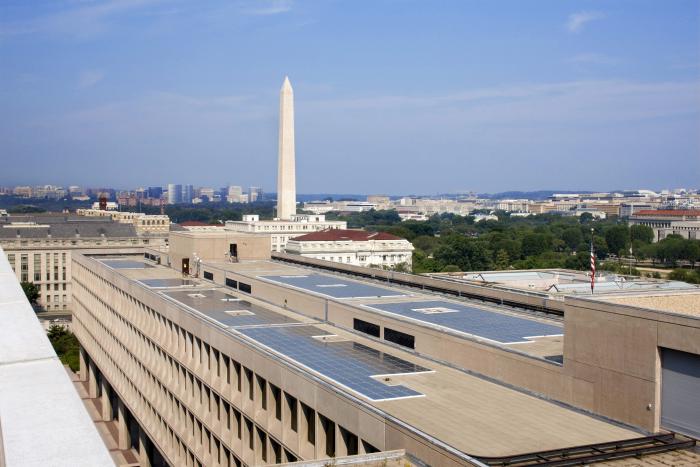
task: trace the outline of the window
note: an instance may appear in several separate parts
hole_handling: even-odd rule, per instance
[[[232,288],[236,289],[238,287],[238,283],[236,280],[228,278],[226,278],[225,281],[225,285]]]
[[[415,337],[411,335],[398,331],[388,328],[384,328],[384,339],[390,342],[413,349],[415,348]]]
[[[34,254],[34,281],[40,281],[41,279],[41,254]]]
[[[239,282],[239,290],[241,291],[249,294],[252,293],[252,290],[250,285],[245,283]]]
[[[368,334],[375,337],[380,337],[380,326],[355,318],[353,321],[353,328],[358,331]]]
[[[213,280],[213,273],[208,271],[204,271],[203,274],[204,279],[211,280]]]

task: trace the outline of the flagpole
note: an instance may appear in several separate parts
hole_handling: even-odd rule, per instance
[[[595,276],[595,264],[594,245],[593,240],[594,242],[594,230],[595,229],[591,228],[591,232],[590,255],[591,278],[591,285],[590,283],[591,290],[591,294],[595,293],[594,292]]]

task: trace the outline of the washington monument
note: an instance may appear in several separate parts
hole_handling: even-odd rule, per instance
[[[289,80],[286,76],[280,92],[280,114],[279,137],[278,173],[277,196],[277,217],[282,220],[290,220],[296,213],[295,159],[294,124],[294,112],[293,91]]]

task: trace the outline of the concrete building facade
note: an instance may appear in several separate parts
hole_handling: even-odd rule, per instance
[[[70,311],[72,307],[72,253],[79,250],[92,249],[113,249],[116,253],[139,247],[148,246],[159,247],[167,244],[167,232],[139,234],[132,223],[123,223],[104,218],[84,219],[67,216],[9,216],[0,219],[0,245],[6,252],[8,261],[20,282],[31,282],[39,287],[40,293],[38,304],[47,311]]]
[[[376,267],[390,269],[402,264],[407,271],[411,271],[413,246],[408,240],[383,232],[370,232],[359,230],[335,229],[328,229],[295,237],[288,240],[285,248],[285,252],[312,258],[368,267]]]
[[[347,222],[343,221],[332,221],[326,220],[324,215],[306,215],[300,214],[287,221],[277,219],[273,220],[260,220],[259,215],[244,215],[241,221],[226,221],[225,228],[234,232],[266,234],[270,236],[271,251],[282,252],[290,239],[308,233],[322,230],[333,229],[347,229]]]
[[[648,226],[654,230],[654,241],[662,240],[672,234],[679,235],[687,239],[696,239],[700,240],[700,210],[640,210],[629,217],[629,225],[644,225]]]

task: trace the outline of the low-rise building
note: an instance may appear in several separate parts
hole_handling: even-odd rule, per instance
[[[148,215],[143,213],[125,212],[95,209],[78,209],[76,213],[80,216],[91,217],[107,217],[119,223],[131,224],[135,227],[137,234],[152,233],[167,234],[169,230],[170,224],[169,216],[165,215]]]
[[[291,220],[282,220],[278,219],[270,220],[260,220],[259,215],[244,215],[241,221],[226,221],[226,229],[234,232],[257,233],[269,234],[271,238],[271,251],[283,252],[289,239],[312,232],[329,229],[346,229],[348,224],[344,221],[332,221],[326,220],[324,215],[313,215],[295,214]]]
[[[679,235],[687,239],[700,239],[700,210],[642,210],[629,217],[629,225],[646,225],[653,229],[654,233],[654,241],[658,241],[663,239],[672,234]]]
[[[359,230],[329,229],[303,235],[289,240],[285,249],[286,253],[296,254],[307,257],[355,265],[388,268],[393,268],[401,264],[405,265],[407,269],[411,270],[413,246],[408,240],[383,232],[370,232]]]
[[[71,256],[74,251],[94,248],[109,249],[120,252],[139,247],[147,246],[158,247],[166,244],[168,232],[160,233],[140,232],[133,224],[118,222],[111,218],[99,217],[92,218],[60,215],[40,215],[36,216],[9,216],[0,218],[0,245],[6,252],[7,258],[19,281],[34,283],[40,290],[38,305],[49,311],[70,311],[72,307],[72,287]]]

